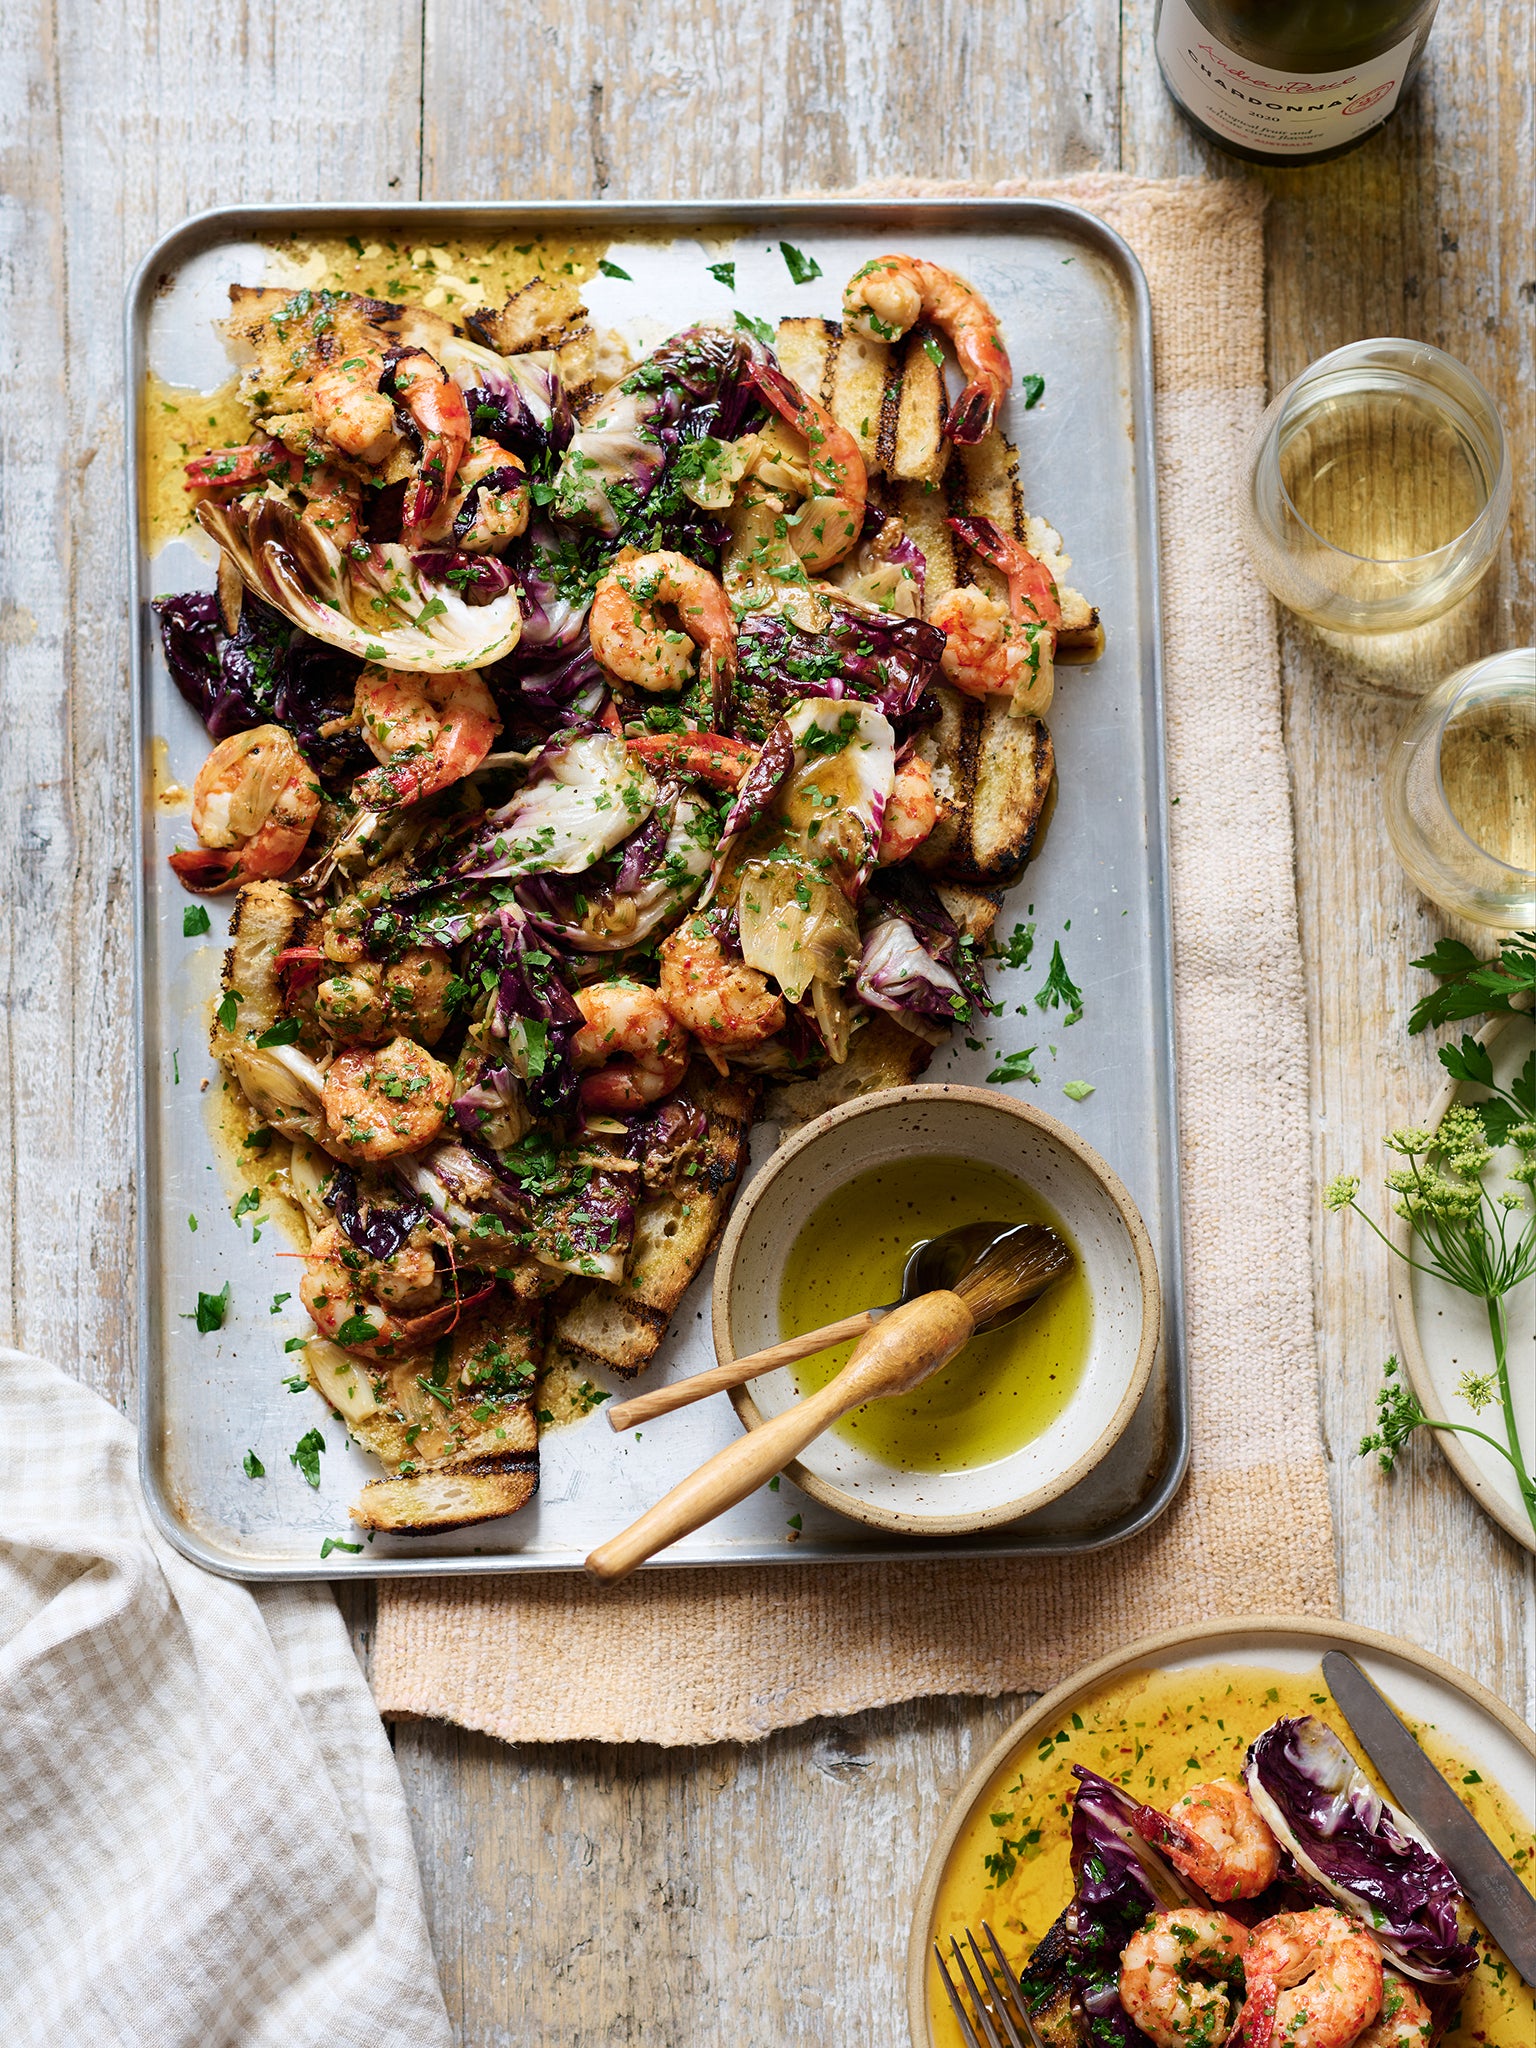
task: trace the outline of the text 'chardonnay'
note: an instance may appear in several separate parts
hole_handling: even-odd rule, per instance
[[[1322,161],[1354,147],[1390,118],[1419,64],[1439,0],[1158,0],[1155,35],[1158,62],[1169,91],[1200,132],[1225,151],[1253,161],[1298,165]]]

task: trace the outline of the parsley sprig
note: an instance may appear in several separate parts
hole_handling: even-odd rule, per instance
[[[1416,1035],[1428,1028],[1477,1016],[1531,1008],[1536,998],[1536,931],[1521,931],[1505,941],[1495,959],[1485,960],[1459,941],[1443,937],[1429,953],[1410,962],[1412,966],[1435,975],[1442,985],[1417,1002],[1409,1018],[1409,1032]]]

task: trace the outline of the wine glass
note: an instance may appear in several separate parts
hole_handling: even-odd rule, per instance
[[[1458,669],[1423,700],[1406,723],[1389,760],[1383,791],[1388,834],[1405,870],[1420,889],[1447,910],[1486,925],[1513,930],[1536,925],[1536,647],[1508,651]]]
[[[1244,539],[1259,575],[1283,605],[1320,627],[1355,633],[1389,632],[1422,625],[1449,610],[1475,586],[1491,565],[1508,518],[1512,477],[1502,428],[1494,403],[1477,379],[1445,352],[1421,342],[1387,337],[1353,343],[1313,363],[1272,402],[1251,439],[1247,454],[1248,487],[1240,516]]]

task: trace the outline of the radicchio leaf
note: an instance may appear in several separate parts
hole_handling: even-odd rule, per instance
[[[904,1013],[934,1020],[940,1024],[971,1023],[971,1009],[966,994],[952,972],[928,952],[912,926],[903,918],[887,915],[866,930],[854,990],[864,1002],[898,1016]]]
[[[492,1035],[507,1042],[509,1061],[525,1083],[530,1103],[537,1109],[552,1112],[567,1108],[575,1097],[577,1078],[571,1056],[571,1042],[584,1020],[577,1002],[559,975],[557,959],[547,940],[532,931],[516,905],[504,905],[474,947],[468,963],[471,986],[483,986],[485,976],[495,976],[496,990],[487,1021]]]
[[[180,693],[199,715],[215,741],[262,723],[279,723],[289,730],[327,788],[340,789],[373,759],[356,730],[322,734],[322,728],[350,714],[360,662],[297,631],[282,614],[247,590],[243,595],[237,633],[229,636],[223,625],[218,601],[214,593],[190,592],[154,600],[166,661]]]
[[[927,953],[956,979],[971,1004],[985,1009],[989,994],[984,970],[975,948],[966,943],[958,925],[947,910],[929,878],[904,861],[876,871],[870,885],[870,894],[911,927]]]
[[[390,1204],[361,1199],[356,1172],[344,1165],[334,1166],[324,1192],[324,1200],[334,1213],[342,1231],[354,1246],[373,1259],[384,1262],[395,1256],[427,1213],[422,1203],[411,1195]]]
[[[1453,1873],[1413,1824],[1386,1805],[1337,1735],[1315,1716],[1279,1719],[1253,1742],[1248,1751],[1245,1777],[1255,1804],[1310,1888],[1366,1924],[1391,1961],[1407,1975],[1430,1985],[1459,1981],[1475,1966],[1478,1951],[1466,1937],[1465,1902]]]
[[[834,605],[826,631],[807,633],[777,612],[755,611],[742,620],[737,637],[740,680],[757,705],[782,711],[805,697],[860,698],[894,719],[909,715],[938,673],[946,638],[939,628],[919,619]]]
[[[1089,2048],[1151,2048],[1126,2011],[1119,1997],[1120,1955],[1150,1913],[1199,1902],[1175,1870],[1143,1839],[1136,1822],[1137,1802],[1112,1782],[1078,1765],[1072,1766],[1079,1783],[1073,1805],[1070,1854],[1075,1896],[1065,1915],[1069,1978],[1074,2006],[1081,2012]]]

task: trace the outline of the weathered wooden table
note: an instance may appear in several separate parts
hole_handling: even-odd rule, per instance
[[[1204,148],[1165,99],[1151,54],[1152,0],[840,0],[523,0],[384,0],[311,9],[185,0],[11,0],[0,91],[0,659],[4,696],[4,1275],[14,1341],[58,1359],[130,1406],[133,1199],[129,1105],[129,760],[119,311],[125,276],[154,237],[191,210],[242,200],[728,196],[842,185],[894,174],[988,178],[1110,169],[1260,178],[1271,192],[1269,348],[1276,385],[1322,351],[1367,333],[1421,335],[1460,356],[1498,395],[1517,463],[1516,513],[1498,575],[1393,687],[1406,691],[1464,654],[1532,640],[1536,458],[1536,16],[1526,0],[1445,0],[1420,85],[1396,121],[1354,156],[1317,169],[1260,175]],[[881,2043],[903,2035],[899,1988],[911,1893],[941,1804],[1021,1701],[936,1700],[788,1732],[749,1750],[512,1749],[438,1725],[397,1734],[448,2003],[468,2044]],[[1376,782],[1402,703],[1360,691],[1342,661],[1303,627],[1282,627],[1301,917],[1310,995],[1316,1177],[1375,1156],[1379,1133],[1423,1107],[1439,1076],[1431,1047],[1402,1029],[1422,980],[1406,964],[1445,927],[1401,878],[1378,821]],[[1480,1515],[1431,1448],[1388,1484],[1354,1455],[1390,1336],[1384,1252],[1319,1215],[1315,1251],[1324,1415],[1347,1614],[1406,1634],[1474,1673],[1529,1717],[1536,1691],[1531,1562]]]

